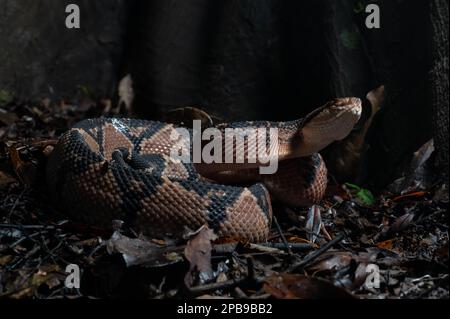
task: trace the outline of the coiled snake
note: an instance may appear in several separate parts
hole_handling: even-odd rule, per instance
[[[176,145],[191,148],[192,144],[170,124],[132,119],[111,119],[101,118],[85,120],[77,124],[62,136],[49,158],[47,166],[47,180],[51,195],[71,218],[95,225],[110,225],[112,220],[121,219],[139,231],[157,236],[169,233],[176,235],[182,234],[185,228],[195,230],[206,224],[220,236],[238,237],[255,242],[265,241],[269,233],[272,217],[271,195],[282,202],[292,205],[310,205],[319,201],[323,195],[327,184],[327,170],[321,157],[317,152],[334,141],[343,139],[351,130],[361,115],[361,101],[356,98],[339,98],[317,109],[303,119],[289,122],[244,122],[218,125],[217,129],[223,133],[227,128],[248,127],[258,130],[276,128],[278,134],[274,143],[279,162],[277,173],[265,175],[259,174],[258,167],[263,165],[260,161],[236,163],[237,143],[232,144],[233,163],[187,163],[174,158],[172,150]],[[245,159],[260,146],[249,140],[242,146]]]

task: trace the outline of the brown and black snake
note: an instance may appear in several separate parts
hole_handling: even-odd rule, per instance
[[[112,220],[123,220],[136,230],[156,236],[169,233],[180,236],[185,229],[195,230],[205,224],[216,231],[219,236],[236,237],[256,242],[267,240],[272,219],[271,197],[290,205],[305,206],[317,203],[323,196],[327,183],[327,169],[318,151],[335,141],[343,139],[351,130],[361,115],[361,101],[356,98],[338,98],[315,110],[303,119],[287,122],[246,122],[221,124],[216,127],[222,133],[228,128],[245,127],[260,129],[276,128],[278,133],[275,143],[279,163],[277,173],[262,176],[257,169],[263,164],[257,161],[252,163],[188,163],[172,157],[171,151],[176,145],[190,148],[190,142],[184,140],[173,125],[159,122],[132,119],[110,118],[87,119],[77,124],[62,136],[49,158],[47,169],[47,181],[52,196],[69,218],[100,226],[109,226]],[[243,149],[244,158],[259,148],[252,144],[248,140]],[[235,143],[232,147],[235,156],[237,147]]]

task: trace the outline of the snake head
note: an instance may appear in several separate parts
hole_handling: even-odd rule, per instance
[[[301,130],[302,130],[304,148],[301,153],[308,155],[319,151],[333,142],[344,139],[351,131],[360,118],[362,111],[361,99],[353,97],[347,97],[343,98],[338,98],[330,102],[308,114],[303,122]]]

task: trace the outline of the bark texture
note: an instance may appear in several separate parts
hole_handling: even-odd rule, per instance
[[[432,56],[432,62],[429,81],[433,120],[433,133],[437,155],[436,162],[438,169],[444,172],[444,178],[448,179],[449,165],[448,158],[449,146],[449,135],[448,131],[449,121],[449,63],[448,59],[449,51],[449,45],[448,41],[449,35],[449,4],[448,0],[434,0],[430,2],[430,14],[432,38],[431,48]]]
[[[126,27],[128,1],[122,0],[62,0],[0,0],[0,88],[21,99],[38,99],[43,97],[64,98],[74,98],[80,91],[89,92],[99,97],[110,96],[114,94],[123,52]],[[79,5],[81,13],[81,29],[67,29],[65,25],[66,14],[65,9],[70,2]]]

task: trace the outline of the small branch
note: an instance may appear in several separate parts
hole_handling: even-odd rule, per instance
[[[54,226],[40,225],[22,225],[4,224],[0,224],[0,228],[11,228],[23,230],[30,229],[42,229],[51,230],[56,228]]]
[[[290,247],[279,224],[277,220],[276,216],[273,216],[273,220],[282,240],[285,247],[289,255],[292,255],[292,252]]]
[[[288,242],[288,247],[292,250],[298,251],[302,251],[312,249],[315,247],[313,244],[305,243],[294,243]],[[261,245],[264,246],[277,249],[286,249],[286,244],[284,243],[265,243]]]
[[[233,279],[218,283],[212,283],[188,288],[189,292],[194,295],[200,295],[206,293],[213,292],[217,290],[233,288],[244,282],[248,280],[247,278],[241,278],[239,279]]]
[[[230,289],[242,284],[261,284],[265,282],[265,276],[259,276],[255,277],[250,281],[248,276],[243,278],[237,279],[233,279],[218,283],[213,283],[201,285],[193,287],[188,287],[189,292],[194,295],[199,295],[216,291],[217,290]]]
[[[335,237],[335,238],[319,248],[319,249],[313,252],[301,261],[295,263],[289,267],[287,271],[290,272],[303,268],[308,264],[313,261],[332,247],[344,239],[344,234],[339,234],[339,235]]]

